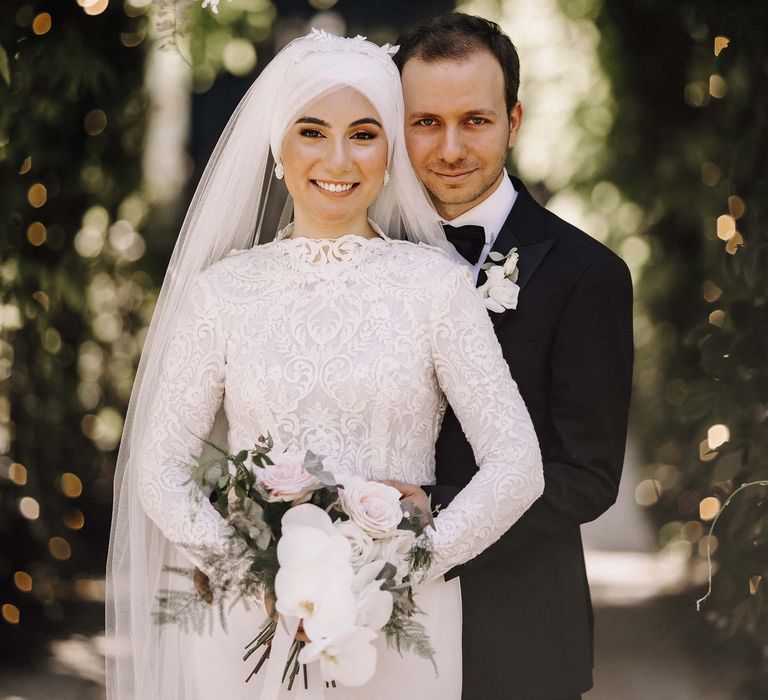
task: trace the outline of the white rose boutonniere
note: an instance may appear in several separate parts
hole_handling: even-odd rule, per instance
[[[494,251],[489,254],[490,262],[483,265],[482,269],[486,271],[487,281],[477,289],[487,309],[496,313],[501,313],[508,309],[516,309],[520,289],[517,283],[519,272],[517,267],[519,256],[515,247],[506,256]]]

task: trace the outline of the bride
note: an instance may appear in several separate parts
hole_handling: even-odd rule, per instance
[[[227,525],[205,499],[194,514],[189,471],[207,436],[235,451],[253,446],[259,436],[269,431],[280,449],[310,449],[333,460],[333,470],[418,484],[434,483],[434,443],[448,398],[472,444],[479,470],[471,482],[435,520],[433,565],[426,582],[416,587],[416,600],[436,654],[437,677],[428,661],[378,645],[377,675],[364,688],[329,688],[328,698],[458,700],[461,693],[461,604],[458,578],[446,583],[441,574],[477,555],[510,527],[543,491],[542,467],[533,426],[503,359],[484,306],[465,267],[451,258],[435,213],[411,167],[404,148],[400,83],[390,47],[314,32],[285,47],[249,89],[226,128],[201,180],[174,251],[143,352],[119,456],[108,569],[108,697],[115,699],[172,700],[258,698],[261,673],[245,685],[248,670],[241,653],[266,618],[258,606],[238,604],[222,626],[200,635],[152,622],[158,592],[171,585],[167,565],[205,567],[194,552],[215,546],[235,571],[244,564],[241,553],[230,550]],[[293,222],[274,234],[281,209]],[[302,697],[304,688],[281,692],[281,697]]]

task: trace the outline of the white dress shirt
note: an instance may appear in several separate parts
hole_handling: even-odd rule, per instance
[[[486,239],[478,263],[470,268],[476,283],[482,266],[485,262],[490,251],[516,200],[517,193],[505,169],[500,183],[492,194],[482,202],[466,212],[451,220],[441,219],[441,223],[456,227],[468,225],[483,226]]]

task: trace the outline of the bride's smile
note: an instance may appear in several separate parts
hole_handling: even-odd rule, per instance
[[[379,194],[385,178],[388,156],[388,145],[378,112],[366,97],[352,87],[344,87],[327,94],[305,106],[284,137],[281,152],[286,184],[294,200],[295,221],[294,235],[313,237],[337,237],[347,234],[375,235],[367,223],[368,209]]]

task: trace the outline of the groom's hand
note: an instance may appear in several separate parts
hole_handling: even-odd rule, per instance
[[[397,489],[401,494],[401,500],[407,501],[411,503],[423,513],[430,513],[429,499],[425,491],[418,485],[408,483],[395,480],[382,480],[383,483]]]

